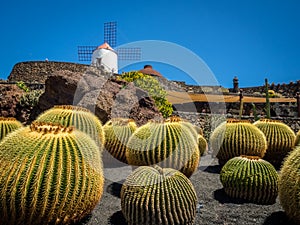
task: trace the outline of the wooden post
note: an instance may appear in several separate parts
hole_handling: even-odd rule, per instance
[[[239,117],[240,121],[242,119],[243,109],[243,89],[240,89],[239,98],[240,106]]]

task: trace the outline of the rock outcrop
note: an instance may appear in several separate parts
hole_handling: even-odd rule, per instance
[[[159,118],[162,117],[156,107],[153,99],[148,96],[148,93],[139,88],[135,87],[133,83],[128,83],[120,79],[116,76],[110,76],[94,70],[88,70],[84,73],[65,71],[57,71],[47,78],[45,92],[40,98],[38,106],[41,111],[48,109],[55,105],[69,104],[81,106],[90,109],[104,123],[110,119],[118,117],[133,118],[139,126],[145,123],[150,119]]]

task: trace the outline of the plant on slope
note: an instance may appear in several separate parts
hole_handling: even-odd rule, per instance
[[[8,134],[17,129],[23,127],[23,125],[18,121],[14,118],[10,117],[0,117],[0,141]]]
[[[257,121],[253,124],[257,127],[265,134],[268,145],[268,146],[264,159],[270,162],[278,169],[281,165],[283,160],[290,151],[294,148],[295,140],[295,134],[293,130],[287,125],[282,122],[268,119],[264,119]]]
[[[264,133],[255,126],[248,121],[229,119],[227,121],[220,124],[212,133],[210,139],[211,147],[213,151],[213,155],[219,159],[219,164],[223,165],[230,159],[237,156],[243,155],[256,156],[263,157],[266,151],[267,147],[267,143]]]
[[[158,109],[162,114],[165,118],[166,118],[172,114],[173,110],[172,105],[166,98],[167,93],[166,92],[161,86],[158,80],[151,76],[135,71],[131,72],[129,72],[121,74],[121,78],[128,82],[132,82],[138,87],[146,91],[149,95],[149,96],[153,98]]]
[[[198,147],[198,143],[195,130],[191,131],[186,125],[181,122],[170,120],[160,122],[150,121],[146,124],[138,128],[129,139],[128,146],[126,150],[126,156],[128,164],[138,166],[145,166],[157,164],[164,168],[173,168],[179,170],[189,178],[197,168],[200,160],[200,155]]]
[[[35,122],[27,127],[18,129],[5,138],[0,144],[0,225],[31,225],[68,224],[78,221],[90,213],[99,201],[102,195],[104,179],[99,148],[91,138],[86,134],[71,127]]]
[[[271,204],[275,203],[278,192],[278,175],[276,170],[273,165],[266,161],[256,156],[239,156],[231,159],[223,166],[220,175],[220,180],[224,187],[226,194],[233,198],[241,199],[249,201],[254,203],[265,204]]]
[[[137,169],[131,174],[128,176],[121,189],[121,205],[123,214],[129,225],[192,225],[196,215],[196,208],[197,198],[196,193],[192,184],[181,172],[170,168],[163,169],[157,166],[153,167],[143,166]]]
[[[98,143],[105,144],[105,137],[102,124],[101,122],[92,112],[85,108],[79,106],[67,105],[57,105],[52,108],[46,111],[39,115],[36,121],[43,122],[58,123],[64,126],[74,126],[75,128],[88,134]]]
[[[43,91],[44,90],[34,90],[27,92],[20,97],[19,104],[23,107],[33,107],[37,105],[39,100],[39,97],[42,95]]]
[[[114,118],[107,122],[103,127],[105,135],[105,147],[108,152],[114,157],[120,161],[126,163],[127,163],[126,156],[126,149],[128,141],[132,134],[137,128],[137,126],[134,120],[123,118]]]
[[[285,160],[279,174],[279,199],[282,206],[288,217],[295,221],[298,224],[300,224],[300,199],[299,201],[300,193],[300,187],[299,183],[300,179],[300,146],[298,145],[288,156]]]

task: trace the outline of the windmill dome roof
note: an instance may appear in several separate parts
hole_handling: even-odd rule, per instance
[[[113,48],[106,42],[101,45],[96,48],[98,49],[104,49],[113,50]]]
[[[138,71],[144,74],[152,75],[154,76],[163,77],[161,73],[153,69],[151,65],[146,65],[145,64],[144,69]]]

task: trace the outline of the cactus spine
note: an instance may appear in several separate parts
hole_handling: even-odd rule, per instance
[[[128,161],[128,164],[138,166],[147,166],[157,164],[164,168],[173,168],[179,170],[189,178],[197,168],[199,163],[200,155],[198,147],[197,134],[193,128],[193,133],[186,125],[179,121],[172,121],[168,120],[163,122],[158,122],[150,121],[146,124],[138,128],[133,134],[129,140],[127,149],[126,150],[126,157]]]
[[[91,212],[101,198],[104,180],[102,169],[102,163],[99,148],[94,141],[86,134],[71,127],[55,126],[51,124],[34,122],[31,126],[18,129],[5,138],[0,144],[0,225],[28,225],[67,224],[78,221]]]
[[[136,124],[133,120],[124,118],[114,118],[107,122],[103,127],[105,135],[105,141],[106,139],[105,146],[106,150],[114,157],[122,162],[127,163],[126,156],[126,149],[128,141],[132,134],[137,128]]]
[[[300,193],[300,187],[299,183],[300,179],[300,172],[299,168],[300,162],[300,146],[298,145],[289,155],[285,160],[279,174],[279,199],[282,206],[289,218],[290,218],[296,222],[296,224],[300,224],[300,203],[299,199]]]
[[[241,199],[249,201],[254,203],[265,204],[271,204],[275,203],[278,192],[278,175],[276,170],[273,165],[266,161],[256,156],[241,156],[239,157],[235,157],[229,160],[222,168],[220,175],[220,180],[224,187],[226,194],[233,198]]]
[[[264,159],[270,162],[277,168],[281,166],[283,160],[289,152],[293,149],[295,142],[295,134],[291,128],[287,125],[282,122],[273,120],[265,119],[254,122],[256,123],[253,124],[257,127],[265,134],[268,145],[268,146]]]
[[[58,123],[64,126],[74,126],[75,128],[88,134],[98,143],[101,142],[103,145],[105,142],[105,138],[103,129],[101,121],[90,111],[87,109],[82,107],[70,105],[57,105],[39,115],[36,121],[43,122]]]
[[[212,132],[210,141],[213,153],[219,160],[219,164],[223,165],[230,159],[237,156],[243,155],[256,156],[263,157],[267,148],[267,144],[265,136],[259,129],[248,121],[230,119],[222,123]]]
[[[6,118],[4,117],[0,117],[0,141],[9,133],[19,128],[23,127],[23,125],[18,121],[14,118],[10,117]]]
[[[127,178],[122,187],[121,192],[121,205],[123,214],[129,225],[162,225],[166,224],[171,225],[192,225],[195,219],[197,198],[194,188],[192,184],[185,175],[178,171],[170,168],[163,169],[157,166],[153,167],[143,166],[137,169],[131,174]]]

